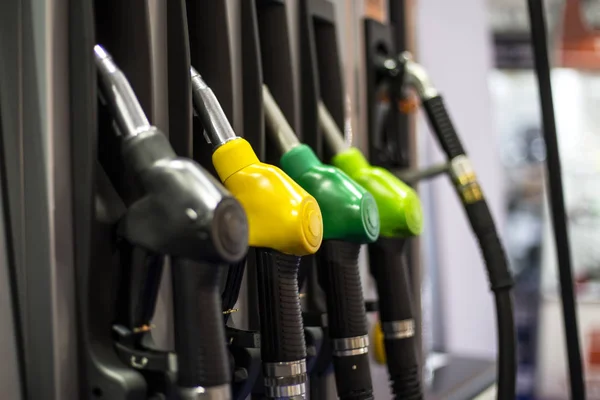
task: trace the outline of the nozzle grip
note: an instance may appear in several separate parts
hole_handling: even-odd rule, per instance
[[[281,253],[275,250],[262,248],[257,248],[256,252],[257,262],[257,271],[261,341],[261,357],[263,362],[269,363],[298,361],[306,358],[306,349],[298,285],[298,273],[300,261],[300,257]]]
[[[333,240],[325,240],[318,253],[318,267],[320,284],[326,295],[329,336],[332,341],[343,339],[361,337],[367,335],[368,331],[364,301],[358,263],[360,244]],[[333,362],[337,389],[339,398],[343,400],[364,400],[373,398],[372,385],[368,355],[365,348],[350,348],[342,356],[334,353]]]
[[[374,399],[370,369],[369,353],[364,353],[348,357],[333,357],[333,364],[335,373],[337,393],[340,400],[372,400]]]
[[[411,298],[412,294],[408,271],[403,255],[404,240],[393,238],[380,238],[376,243],[369,245],[369,254],[371,270],[376,282],[379,299],[379,314],[384,335],[385,352],[391,382],[395,398],[411,400],[421,400],[423,396],[420,380],[417,343],[415,339],[414,324],[414,313]]]
[[[435,133],[442,148],[450,160],[458,156],[465,154],[465,151],[448,113],[442,97],[438,95],[422,102],[430,124]]]
[[[332,240],[325,240],[318,253],[319,266],[318,267],[320,284],[326,295],[329,332],[330,337],[334,339],[356,337],[366,335],[368,331],[364,301],[358,263],[358,258],[361,244]]]
[[[192,388],[200,386],[205,388],[228,384],[231,379],[221,305],[220,285],[222,270],[221,266],[213,264],[202,264],[179,258],[172,258],[172,276],[174,311],[175,345],[178,361],[178,376],[177,380],[179,388]]]
[[[404,258],[405,239],[389,238],[380,237],[376,242],[368,246],[369,252],[370,270],[376,282],[379,300],[379,314],[381,322],[387,322],[411,319],[415,317],[411,302],[411,287],[407,267]]]

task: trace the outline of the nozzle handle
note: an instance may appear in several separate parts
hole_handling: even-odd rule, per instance
[[[322,244],[318,253],[319,259],[319,276],[320,284],[326,294],[329,334],[332,339],[349,338],[362,336],[368,333],[366,314],[358,264],[358,258],[361,244],[332,240],[325,240]]]
[[[301,309],[299,298],[298,275],[300,257],[281,253],[271,249],[260,248],[256,250],[257,264],[257,271],[261,336],[261,352],[263,362],[284,362],[295,361],[306,358],[306,350]]]
[[[333,353],[333,361],[338,397],[343,400],[356,399],[373,399],[373,392],[368,353],[368,329],[358,261],[360,249],[360,244],[333,240],[325,240],[319,251],[319,263],[318,267],[320,283],[326,295],[329,336],[332,343]]]
[[[267,398],[304,398],[306,391],[307,374],[306,369],[306,348],[301,308],[299,297],[298,276],[300,261],[300,257],[281,253],[272,249],[256,248],[258,300],[261,340],[261,357],[263,365],[265,392]]]
[[[179,389],[185,391],[200,387],[204,388],[219,387],[228,384],[231,380],[226,340],[222,315],[220,285],[223,268],[219,265],[199,263],[179,258],[172,257],[172,279],[174,310],[175,346],[178,359],[178,373],[177,382]]]
[[[371,270],[376,282],[379,299],[379,314],[384,335],[384,343],[388,370],[395,398],[411,400],[423,400],[423,394],[420,381],[417,342],[415,336],[414,312],[411,299],[412,295],[408,272],[403,253],[404,241],[400,239],[380,237],[378,241],[369,246],[369,255]]]

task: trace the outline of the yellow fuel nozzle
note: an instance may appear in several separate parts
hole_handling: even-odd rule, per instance
[[[323,234],[323,225],[321,212],[316,200],[279,168],[260,162],[250,144],[245,140],[236,136],[213,92],[204,82],[198,73],[192,67],[191,71],[194,106],[202,122],[209,140],[215,148],[212,159],[213,164],[222,182],[243,206],[248,217],[249,231],[249,245],[253,247],[270,248],[285,254],[301,256],[315,253],[320,247]]]
[[[247,140],[239,138],[228,142],[217,148],[213,155],[213,163],[222,182],[234,195],[242,205],[247,213],[249,225],[249,246],[271,248],[286,254],[291,254],[300,256],[315,253],[319,248],[322,240],[323,226],[321,211],[315,199],[310,195],[281,170],[274,166],[260,162]]]

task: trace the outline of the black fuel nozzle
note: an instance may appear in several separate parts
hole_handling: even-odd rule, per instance
[[[101,94],[114,117],[121,140],[121,150],[125,165],[142,187],[142,196],[131,204],[119,224],[118,232],[127,241],[150,252],[169,256],[172,264],[175,332],[175,344],[178,362],[177,379],[180,397],[184,399],[213,398],[230,399],[230,371],[221,309],[220,286],[221,265],[237,262],[245,256],[248,246],[248,225],[245,213],[240,204],[222,185],[194,161],[177,157],[168,140],[158,129],[150,124],[126,78],[103,48],[97,45],[94,49]]]
[[[513,285],[513,279],[502,243],[473,167],[441,96],[433,85],[425,68],[413,60],[410,53],[404,52],[398,56],[381,61],[383,65],[396,63],[397,67],[388,70],[387,75],[393,89],[399,95],[404,86],[413,89],[418,96],[426,114],[429,124],[448,160],[448,172],[462,203],[474,234],[477,239],[487,270],[490,287],[496,298],[496,309],[498,321],[499,348],[498,369],[498,398],[514,398],[516,389],[516,352],[514,319],[510,291]],[[402,68],[402,74],[396,73]],[[380,69],[384,74],[386,69]]]

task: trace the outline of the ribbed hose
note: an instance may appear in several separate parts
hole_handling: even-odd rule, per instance
[[[329,338],[334,344],[334,356],[333,361],[338,397],[343,400],[364,400],[373,399],[372,383],[367,348],[348,349],[345,353],[336,352],[335,342],[344,343],[341,339],[365,337],[368,331],[358,260],[360,249],[360,244],[331,240],[323,241],[318,254],[319,263],[318,267],[320,283],[326,294]]]
[[[228,384],[230,380],[229,360],[222,316],[220,286],[222,267],[217,265],[195,263],[187,260],[172,259],[172,279],[174,310],[175,346],[178,363],[178,374],[177,383],[180,388],[194,388],[200,386],[206,388]]]
[[[380,237],[377,242],[369,245],[369,254],[371,270],[376,282],[379,300],[379,315],[383,330],[386,358],[391,385],[395,399],[402,400],[423,400],[423,394],[420,379],[420,366],[418,360],[418,350],[415,335],[414,311],[412,304],[412,291],[407,267],[405,263],[403,252],[406,240],[402,239]]]

